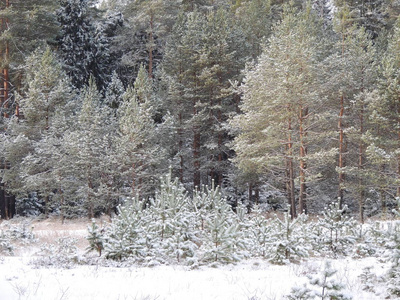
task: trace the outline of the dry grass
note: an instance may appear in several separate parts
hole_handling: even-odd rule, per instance
[[[77,240],[76,246],[83,252],[88,246],[88,242],[86,239],[88,232],[87,228],[92,223],[88,218],[66,220],[62,223],[61,219],[56,217],[51,217],[46,219],[40,218],[16,218],[9,220],[0,220],[0,229],[6,229],[12,227],[22,226],[23,223],[28,224],[28,230],[31,230],[35,237],[36,241],[32,244],[28,246],[22,241],[14,241],[12,242],[15,247],[15,255],[25,253],[29,248],[33,251],[40,249],[40,246],[44,244],[56,244],[60,238],[73,238]],[[100,226],[105,225],[109,222],[109,218],[105,217],[95,220]]]

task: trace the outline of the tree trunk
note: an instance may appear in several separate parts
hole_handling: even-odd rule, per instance
[[[398,181],[397,186],[397,191],[396,196],[399,197],[400,197],[400,153],[397,157],[398,160],[397,165],[397,177]],[[397,108],[397,112],[399,117],[397,121],[398,125],[398,128],[400,128],[400,98],[398,99]],[[398,132],[398,146],[400,149],[400,129]]]
[[[344,154],[344,129],[343,125],[344,107],[344,97],[342,93],[340,100],[340,108],[338,125],[339,133],[339,159],[338,163],[339,171],[339,184],[338,191],[339,205],[339,209],[341,209],[343,205],[344,202],[343,187],[345,180],[345,174],[342,169],[345,165]]]
[[[260,189],[258,185],[257,186],[255,189],[255,201],[256,205],[259,205],[260,195],[259,196]]]
[[[222,153],[223,139],[223,135],[221,131],[222,130],[219,130],[218,135],[218,150],[219,148],[218,161],[217,180],[218,186],[222,187],[222,176],[223,178],[222,169],[222,161],[223,157]],[[217,116],[218,124],[222,124],[222,114],[221,109],[218,109]],[[222,107],[222,103],[220,99],[219,102],[219,107]]]
[[[153,14],[151,12],[150,21],[150,26],[149,41],[150,45],[149,46],[149,60],[148,73],[148,77],[151,79],[153,76],[152,69],[153,71],[153,48],[154,38],[153,34],[154,18]]]
[[[194,188],[199,187],[200,187],[200,162],[199,158],[200,154],[200,133],[198,132],[198,128],[194,128],[193,145],[193,161],[194,167],[193,180]]]
[[[179,179],[182,184],[183,182],[183,177],[184,163],[183,152],[182,154],[183,148],[183,131],[182,127],[183,125],[182,118],[182,114],[181,111],[178,115],[179,123],[178,131],[179,143],[178,147],[180,164],[179,171]]]
[[[361,106],[359,119],[360,117],[360,131],[359,152],[358,166],[359,174],[359,206],[360,222],[364,224],[364,209],[365,195],[365,191],[363,179],[363,174],[362,174],[364,166],[364,149],[363,145],[362,136],[364,132],[364,104],[362,101]]]
[[[288,137],[287,150],[288,148],[287,155],[287,165],[288,171],[287,169],[288,179],[288,198],[291,210],[291,217],[292,219],[297,217],[296,211],[295,198],[295,194],[294,173],[293,154],[292,129],[291,120],[289,117],[288,126]]]
[[[253,186],[252,182],[249,182],[248,188],[248,192],[249,206],[251,206],[252,198],[253,190]]]
[[[300,182],[299,207],[300,213],[307,213],[306,196],[306,174],[307,164],[305,158],[307,153],[307,149],[306,144],[304,140],[307,134],[304,128],[304,122],[307,117],[308,113],[308,108],[300,107],[300,119],[299,117],[300,125],[300,168],[299,172]]]

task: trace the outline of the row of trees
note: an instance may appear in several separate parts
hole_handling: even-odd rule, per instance
[[[35,205],[43,212],[58,211],[64,216],[78,212],[91,216],[101,212],[111,212],[125,197],[138,193],[144,198],[154,195],[158,179],[171,165],[175,176],[190,190],[214,182],[221,186],[231,201],[267,202],[275,207],[290,204],[292,218],[304,211],[315,211],[338,196],[341,204],[358,210],[363,221],[365,208],[371,213],[384,209],[400,196],[399,113],[399,57],[400,22],[396,22],[399,7],[389,1],[276,1],[272,0],[175,2],[155,0],[137,1],[104,1],[100,6],[89,0],[35,1],[15,1],[1,10],[0,18],[9,20],[0,38],[10,44],[10,55],[0,63],[11,73],[8,104],[2,106],[0,153],[7,166],[1,173],[5,189],[16,196],[20,214]]]

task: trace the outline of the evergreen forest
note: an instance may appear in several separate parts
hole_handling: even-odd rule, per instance
[[[175,192],[201,202],[202,194],[211,194],[218,186],[222,196],[212,220],[215,224],[230,212],[226,205],[241,218],[241,213],[259,210],[287,212],[287,223],[301,214],[318,214],[334,201],[338,211],[352,213],[362,222],[367,218],[392,212],[400,204],[400,2],[391,0],[202,0],[0,0],[0,218],[8,219],[14,216],[57,215],[62,218],[89,217],[117,214],[122,221],[125,213],[120,204],[136,205],[135,212],[149,209],[138,220],[154,213],[164,216],[163,201]],[[170,214],[184,213],[202,224],[202,206],[186,202]],[[163,189],[166,174],[176,187],[167,193]],[[120,250],[109,249],[108,255],[122,255]],[[183,245],[182,251],[189,251],[192,247]],[[220,254],[210,251],[207,255],[214,257]],[[109,235],[118,240],[116,230]]]

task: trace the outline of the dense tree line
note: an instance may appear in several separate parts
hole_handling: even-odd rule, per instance
[[[233,206],[244,201],[250,210],[253,203],[265,204],[270,208],[290,208],[292,218],[303,212],[316,212],[334,199],[339,199],[340,209],[346,204],[364,220],[364,216],[384,212],[400,198],[400,78],[399,71],[400,7],[393,1],[314,0],[310,1],[248,0],[234,1],[224,0],[174,1],[152,0],[140,1],[104,0],[100,4],[93,0],[29,1],[8,0],[0,3],[2,88],[0,130],[1,182],[0,207],[3,218],[12,216],[4,212],[6,195],[15,195],[17,214],[27,214],[32,212],[57,213],[64,217],[110,213],[128,197],[135,196],[145,200],[154,197],[160,178],[169,168],[189,192],[214,183],[220,187]]]

